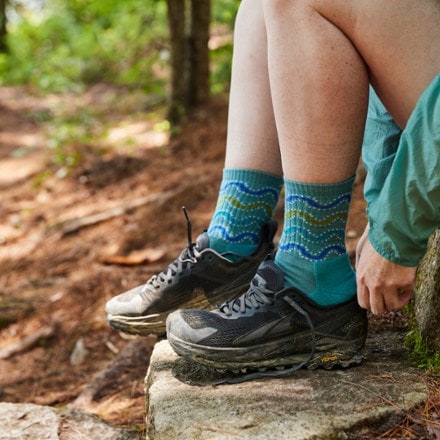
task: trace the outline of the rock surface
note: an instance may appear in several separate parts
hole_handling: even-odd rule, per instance
[[[0,403],[0,440],[78,440],[82,439],[93,440],[133,440],[141,438],[139,433],[134,433],[126,430],[114,428],[106,424],[96,417],[91,415],[72,410],[58,410],[53,408],[31,404]]]
[[[345,370],[311,371],[302,370],[287,378],[256,380],[240,384],[214,386],[209,384],[213,379],[212,373],[178,358],[166,341],[159,342],[154,349],[145,383],[148,413],[147,428],[147,440],[223,440],[239,438],[245,440],[347,439],[351,433],[359,433],[382,423],[426,399],[427,391],[419,370],[411,366],[402,343],[402,335],[389,332],[370,335],[367,345],[367,358],[361,366]]]
[[[433,234],[430,240],[428,250],[419,267],[418,274],[418,279],[416,291],[416,302],[415,311],[418,328],[422,337],[433,350],[440,351],[440,327],[438,322],[440,314],[440,229]]]

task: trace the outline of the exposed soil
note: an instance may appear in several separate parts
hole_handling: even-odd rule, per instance
[[[227,108],[225,99],[217,99],[194,115],[171,141],[155,125],[161,118],[161,108],[145,109],[151,105],[142,94],[99,85],[81,95],[35,97],[20,88],[0,88],[0,400],[10,402],[27,402],[56,406],[72,405],[99,415],[110,423],[144,429],[143,381],[155,338],[130,337],[108,327],[104,312],[105,302],[113,296],[145,281],[171,261],[186,244],[186,227],[181,208],[184,204],[190,213],[195,235],[206,227],[214,208],[223,166]],[[68,169],[54,164],[46,120],[59,113],[74,114],[84,108],[91,109],[94,115],[92,132],[98,136],[93,142],[80,140],[68,147],[82,153],[79,164]],[[362,196],[363,170],[360,166],[347,229],[347,243],[351,256],[366,223],[365,206]],[[407,324],[404,317],[397,315],[371,320],[373,332],[383,326],[401,328]],[[282,206],[278,206],[276,218],[282,222]],[[429,378],[432,390],[439,384]],[[159,195],[154,201],[149,201],[148,196]],[[431,413],[439,412],[435,402]],[[102,219],[93,214],[105,214]]]

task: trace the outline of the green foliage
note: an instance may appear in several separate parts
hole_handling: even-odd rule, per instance
[[[164,94],[168,56],[168,32],[166,0],[47,0],[41,14],[33,14],[23,6],[16,12],[19,19],[9,23],[8,38],[9,54],[0,54],[0,84],[29,84],[40,90],[49,92],[80,91],[89,84],[103,82],[143,88],[147,92]],[[228,88],[231,66],[232,46],[229,42],[212,51],[212,87],[214,92],[222,92]],[[232,29],[240,0],[212,0],[212,26],[226,30]]]
[[[93,119],[90,113],[86,108],[73,115],[64,116],[60,116],[54,119],[48,127],[48,134],[49,139],[48,146],[54,153],[51,155],[53,163],[67,170],[76,165],[80,162],[83,148],[83,145],[89,144],[93,139]]]
[[[212,0],[212,14],[214,23],[219,23],[224,24],[232,28],[234,24],[237,11],[240,4],[240,0]]]
[[[213,94],[220,94],[226,92],[228,89],[231,75],[232,63],[232,57],[233,47],[231,42],[211,51],[211,63],[212,67],[211,78],[211,90]]]
[[[213,94],[220,94],[228,91],[231,74],[233,46],[232,40],[214,49],[211,52],[211,89]],[[233,29],[237,12],[240,2],[239,0],[213,0],[213,26],[225,27],[229,32]]]
[[[37,22],[33,17],[22,16],[22,20],[10,26],[9,39],[10,54],[0,57],[0,83],[24,83],[34,85],[39,89],[54,92],[79,89],[85,85],[99,81],[143,87],[148,91],[156,88],[161,79],[153,73],[153,66],[161,66],[160,52],[165,47],[167,34],[165,2],[150,0],[126,0],[122,2],[114,0],[50,0],[47,4],[44,14]]]

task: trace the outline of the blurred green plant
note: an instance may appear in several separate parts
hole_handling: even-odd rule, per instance
[[[85,151],[85,146],[91,144],[96,137],[95,126],[95,119],[89,109],[84,108],[71,115],[61,115],[54,117],[52,121],[46,125],[48,136],[48,148],[52,150],[51,159],[52,163],[57,167],[57,176],[63,177],[69,174],[70,170],[79,164],[83,158]]]
[[[31,13],[24,2],[16,12],[15,19],[9,22],[8,35],[9,54],[0,54],[0,84],[25,84],[33,86],[38,90],[47,92],[80,91],[86,86],[98,82],[105,82],[119,85],[139,87],[148,92],[165,94],[165,83],[167,79],[168,47],[168,27],[165,1],[161,0],[64,0],[47,0],[39,13]],[[226,90],[229,82],[232,47],[229,43],[212,51],[212,84],[214,92]],[[213,11],[212,24],[232,29],[239,0],[213,0]]]
[[[162,51],[166,51],[166,12],[164,2],[149,0],[127,0],[123,2],[112,0],[49,0],[38,20],[33,16],[22,14],[19,20],[10,24],[8,39],[9,54],[0,56],[0,82],[4,84],[30,84],[44,91],[56,92],[81,89],[85,85],[100,81],[144,88],[148,91],[163,85],[160,78],[155,74],[163,63]]]
[[[231,74],[233,46],[232,41],[232,34],[231,39],[211,50],[211,89],[213,94],[219,94],[228,92]],[[222,26],[231,32],[234,26],[235,19],[240,2],[239,0],[213,0],[213,11],[212,22],[214,26]]]

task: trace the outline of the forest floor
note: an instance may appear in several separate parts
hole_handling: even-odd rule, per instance
[[[71,406],[97,414],[109,423],[144,430],[145,418],[143,382],[155,337],[140,338],[119,333],[108,326],[104,311],[105,302],[113,296],[145,281],[172,261],[186,244],[186,225],[181,209],[184,204],[190,213],[195,235],[207,226],[214,209],[223,166],[227,111],[226,100],[218,98],[195,114],[171,140],[163,123],[163,109],[139,92],[98,85],[83,93],[59,96],[35,96],[22,88],[0,87],[0,401],[33,403],[58,407]],[[440,418],[439,381],[425,372],[431,394],[425,406],[403,415],[384,431],[379,438],[438,438],[429,429],[430,423]],[[362,197],[363,170],[360,165],[347,230],[347,244],[351,257],[366,223],[365,203]],[[401,314],[370,319],[371,326],[406,326],[406,318]],[[282,222],[282,205],[276,210],[276,218]]]

